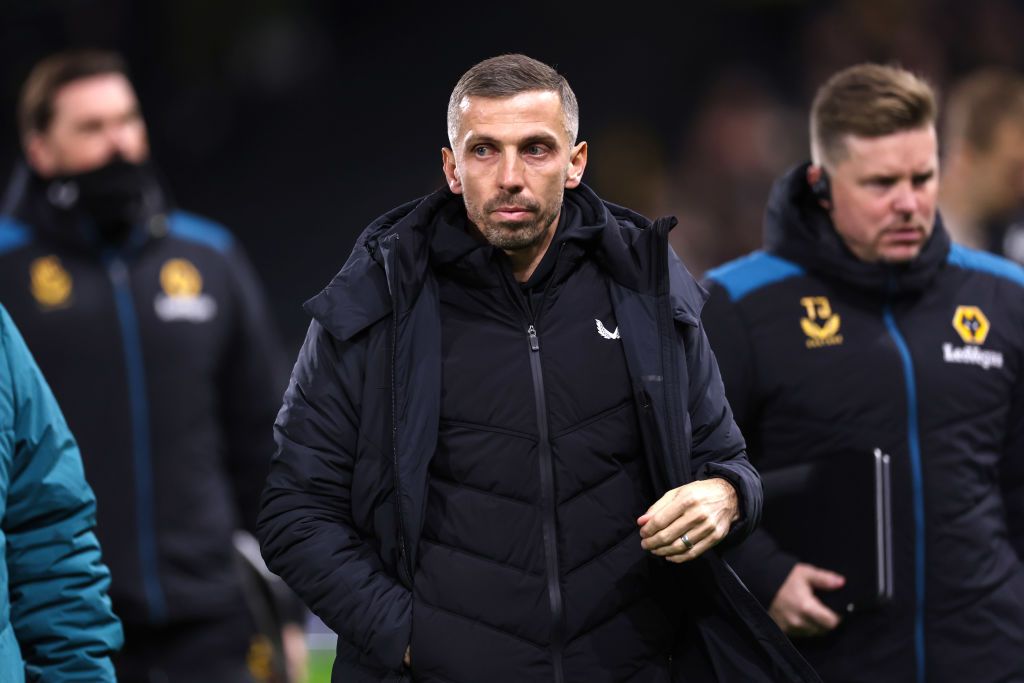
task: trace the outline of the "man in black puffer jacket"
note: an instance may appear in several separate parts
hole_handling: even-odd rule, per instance
[[[344,269],[306,308],[314,318],[276,424],[278,447],[264,495],[259,527],[265,560],[339,635],[335,681],[417,680],[460,683],[541,681],[620,682],[818,680],[712,548],[744,537],[758,522],[762,490],[730,411],[698,317],[705,296],[667,247],[671,219],[656,222],[603,202],[581,183],[588,148],[575,140],[579,114],[571,89],[556,71],[520,54],[483,61],[465,74],[451,95],[448,124],[452,148],[443,150],[447,188],[387,213],[364,232]]]
[[[928,85],[903,69],[863,64],[835,75],[818,93],[812,115],[813,163],[795,168],[775,185],[766,214],[766,249],[708,273],[711,295],[702,317],[721,366],[728,397],[762,474],[809,462],[826,469],[847,451],[869,456],[875,447],[891,455],[894,589],[889,605],[840,618],[819,599],[844,581],[827,567],[813,566],[780,539],[761,529],[727,557],[743,579],[828,681],[990,683],[1024,681],[1024,335],[1024,271],[1006,260],[951,244],[935,209],[938,187],[934,97]]]

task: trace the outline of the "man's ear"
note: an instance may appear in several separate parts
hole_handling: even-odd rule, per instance
[[[821,165],[813,163],[807,167],[806,178],[812,194],[818,202],[825,210],[830,211],[832,207],[832,202],[830,180],[829,176],[825,168]]]
[[[27,162],[36,173],[45,178],[54,175],[56,168],[56,161],[50,149],[42,135],[37,132],[30,132],[24,137],[23,146]]]
[[[442,149],[442,166],[446,181],[451,191],[456,194],[462,194],[462,186],[459,169],[456,164],[455,154],[453,150],[446,147]]]
[[[573,147],[571,151],[570,158],[565,186],[566,189],[574,189],[580,185],[587,162],[587,155],[588,147],[586,142],[582,141]]]

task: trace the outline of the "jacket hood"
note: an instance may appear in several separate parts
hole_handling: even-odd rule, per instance
[[[462,198],[445,187],[433,193],[395,208],[374,221],[361,233],[345,266],[321,292],[306,302],[304,309],[338,339],[347,339],[390,313],[394,302],[399,302],[399,314],[411,307],[422,289],[432,261],[456,262],[476,250],[489,248],[470,237],[433,244],[438,220],[465,210]],[[579,213],[579,222],[561,238],[581,242],[604,269],[622,286],[651,295],[671,292],[676,318],[696,325],[706,294],[690,277],[677,277],[673,267],[671,282],[663,277],[664,269],[653,267],[663,256],[665,237],[676,223],[675,218],[664,218],[653,222],[633,211],[602,200],[585,184],[565,192],[564,202]],[[395,283],[399,290],[391,293],[387,271],[392,265],[403,274]]]
[[[916,258],[907,263],[893,264],[863,262],[852,253],[835,230],[826,210],[819,205],[806,180],[806,173],[809,163],[804,163],[790,170],[776,181],[771,191],[765,215],[764,240],[767,251],[798,264],[826,278],[840,280],[860,289],[881,292],[918,292],[926,288],[945,263],[950,249],[950,240],[938,214],[931,235]]]

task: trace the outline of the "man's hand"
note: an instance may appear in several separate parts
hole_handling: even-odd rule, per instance
[[[296,681],[305,681],[308,674],[308,651],[303,627],[293,623],[286,623],[282,630],[282,639],[286,663],[289,675],[289,680]]]
[[[713,478],[693,482],[669,491],[638,519],[643,548],[674,563],[681,563],[694,559],[719,543],[727,534],[732,524],[739,516],[737,495],[732,485],[723,478]],[[689,546],[683,539],[685,533]]]
[[[804,563],[797,563],[775,595],[769,609],[769,614],[786,634],[795,637],[805,637],[822,635],[834,629],[840,623],[840,617],[820,601],[814,594],[814,590],[832,591],[841,588],[846,581],[842,575]]]
[[[407,646],[403,659],[403,663],[406,668],[411,667],[411,646]]]

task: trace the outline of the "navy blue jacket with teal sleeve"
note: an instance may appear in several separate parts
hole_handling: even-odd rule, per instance
[[[13,683],[24,680],[57,683],[76,681],[92,683],[115,680],[109,656],[121,646],[122,633],[107,593],[111,579],[94,532],[96,502],[84,476],[79,451],[53,396],[5,308],[0,307],[0,547],[0,680]]]
[[[862,263],[845,247],[806,183],[805,167],[797,167],[777,183],[766,212],[766,249],[711,271],[706,278],[710,296],[702,317],[720,366],[728,398],[749,446],[750,459],[762,473],[801,463],[824,463],[840,453],[882,450],[892,457],[894,592],[892,603],[879,610],[849,615],[835,632],[823,638],[796,641],[825,680],[995,683],[1024,680],[1024,312],[1024,270],[1007,260],[952,244],[939,219],[920,255],[907,265]],[[761,529],[727,557],[750,589],[767,607],[799,558]]]
[[[287,366],[259,284],[237,240],[222,226],[160,202],[148,220],[137,223],[122,243],[104,243],[85,221],[75,222],[54,209],[40,180],[33,177],[20,194],[13,194],[12,213],[0,218],[0,296],[45,374],[78,441],[86,473],[98,500],[97,533],[113,576],[110,597],[129,634],[141,628],[246,617],[247,612],[231,548],[235,529],[253,529],[260,495],[273,448],[272,424],[287,377]],[[248,643],[248,634],[237,634],[238,642]]]

